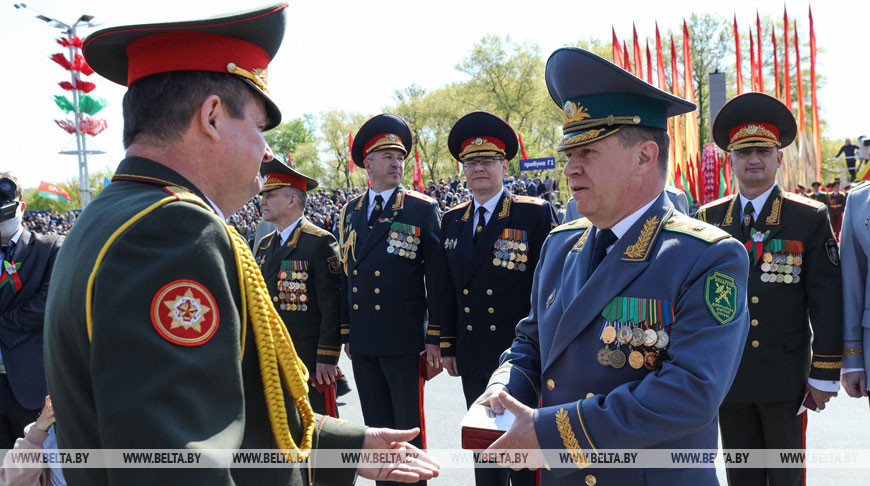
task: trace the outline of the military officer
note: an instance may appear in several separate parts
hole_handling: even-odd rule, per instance
[[[501,354],[513,340],[516,323],[528,314],[532,279],[542,244],[555,223],[555,214],[549,202],[535,197],[512,195],[502,184],[510,161],[517,153],[517,136],[513,129],[499,117],[483,111],[476,111],[466,115],[456,122],[448,137],[448,148],[455,159],[463,163],[467,183],[473,194],[474,200],[456,206],[443,216],[441,238],[447,253],[448,267],[457,305],[455,311],[442,325],[441,348],[445,369],[453,376],[461,376],[467,407],[484,391]],[[476,468],[475,473],[476,485],[507,484],[507,471],[490,468]],[[534,484],[534,474],[530,471],[512,473],[511,484]]]
[[[410,440],[417,432],[369,429],[313,414],[306,396],[308,372],[293,349],[292,339],[275,311],[247,243],[223,220],[261,190],[260,165],[272,157],[262,132],[280,124],[281,114],[268,93],[266,71],[284,36],[286,3],[200,21],[115,27],[97,32],[85,39],[83,50],[88,64],[99,74],[128,88],[124,98],[124,141],[127,157],[119,165],[112,182],[82,213],[57,257],[47,303],[45,338],[48,387],[55,406],[60,449],[282,449],[309,458],[310,448],[349,449],[390,447],[394,441]],[[351,483],[354,469],[248,468],[219,464],[214,468],[64,469],[69,484],[105,485],[202,484],[299,485],[314,482]],[[435,466],[425,458],[410,465],[360,468],[362,477],[410,480],[432,477]]]
[[[827,194],[820,191],[821,183],[815,180],[811,185],[812,189],[812,193],[808,197],[812,199],[827,205],[829,201]]]
[[[342,338],[347,354],[351,359],[366,424],[393,427],[416,427],[422,424],[420,353],[425,350],[425,358],[431,366],[441,368],[440,345],[441,324],[446,320],[444,305],[450,294],[445,269],[445,258],[439,235],[440,214],[435,200],[421,193],[404,188],[401,184],[404,168],[404,158],[412,146],[411,132],[405,121],[396,115],[382,114],[372,118],[361,127],[354,139],[352,157],[355,164],[367,170],[372,186],[364,193],[348,201],[340,215],[340,242],[343,276],[342,297]]]
[[[665,189],[666,194],[670,199],[676,210],[684,214],[689,214],[688,198],[683,190],[670,186],[666,186]],[[566,215],[566,222],[569,222],[583,217],[577,212],[576,205],[576,201],[572,199],[567,202],[568,207]]]
[[[749,255],[749,308],[751,324],[737,376],[720,410],[720,424],[724,449],[802,449],[805,442],[806,414],[796,415],[805,392],[809,391],[820,408],[837,392],[842,348],[842,307],[829,304],[842,300],[838,249],[824,204],[782,190],[775,180],[782,157],[781,149],[789,145],[795,137],[796,125],[790,110],[775,98],[762,93],[752,92],[735,97],[721,109],[713,125],[713,137],[718,146],[729,152],[733,171],[739,181],[739,193],[710,203],[699,210],[696,218],[716,225],[744,243]],[[778,468],[763,469],[729,468],[727,474],[730,485],[792,485],[803,483],[803,470]]]
[[[842,267],[844,323],[843,334],[843,364],[841,382],[844,389],[849,395],[856,398],[868,396],[868,384],[867,373],[870,369],[870,314],[864,312],[867,307],[867,292],[870,287],[868,279],[867,263],[870,252],[870,197],[870,185],[863,184],[850,190],[846,202],[840,244]]]
[[[301,359],[309,371],[316,371],[310,376],[309,399],[315,412],[338,417],[334,385],[338,373],[337,366],[341,348],[339,320],[340,316],[340,274],[338,245],[332,234],[308,221],[303,215],[307,199],[306,193],[319,186],[317,181],[293,169],[277,159],[262,164],[261,172],[265,179],[261,196],[262,219],[276,224],[278,228],[264,237],[258,244],[254,252],[275,306],[289,330]]]
[[[745,280],[747,261],[742,246],[718,228],[694,221],[676,210],[665,193],[669,140],[666,130],[668,117],[694,110],[695,105],[657,89],[592,53],[574,47],[556,50],[547,61],[546,80],[551,97],[564,111],[564,136],[559,147],[568,159],[564,172],[583,219],[554,228],[543,247],[532,287],[530,314],[517,325],[516,337],[478,402],[490,405],[497,415],[506,408],[516,417],[509,431],[491,445],[492,449],[567,449],[573,463],[561,465],[556,457],[544,457],[550,469],[541,471],[542,485],[609,484],[716,484],[714,469],[587,468],[599,449],[713,449],[717,448],[716,413],[737,368],[748,326]]]
[[[828,203],[829,215],[835,236],[840,234],[846,201],[846,195],[840,193],[840,180],[836,179],[831,185],[831,191],[828,197]]]

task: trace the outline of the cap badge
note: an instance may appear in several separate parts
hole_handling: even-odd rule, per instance
[[[758,131],[758,126],[753,124],[751,124],[746,127],[746,132],[753,135],[757,133]]]
[[[482,145],[483,143],[483,139],[479,137],[477,138],[476,138],[474,142],[476,146],[477,145]]]

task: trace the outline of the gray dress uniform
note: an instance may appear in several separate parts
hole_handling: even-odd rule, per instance
[[[870,184],[864,184],[848,193],[840,241],[841,271],[843,286],[843,310],[844,316],[843,339],[843,371],[863,369],[866,375],[870,369],[870,309],[870,282],[868,274],[868,254],[870,254]]]

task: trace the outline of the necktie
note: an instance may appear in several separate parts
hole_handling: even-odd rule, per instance
[[[370,229],[376,221],[382,212],[384,200],[382,196],[379,194],[375,196],[375,203],[371,214],[369,218],[368,225]]]
[[[486,224],[485,213],[486,215],[486,208],[482,206],[479,206],[477,212],[478,212],[477,223],[474,230],[473,239],[473,244],[476,246]]]
[[[589,273],[590,277],[597,267],[603,260],[607,254],[606,249],[612,244],[617,241],[616,235],[609,229],[599,230],[596,236],[592,254],[592,256]]]
[[[754,224],[754,220],[752,216],[754,210],[753,206],[751,202],[747,202],[746,206],[744,208],[744,214],[742,223],[742,227],[744,239],[744,241],[749,241],[751,229]]]

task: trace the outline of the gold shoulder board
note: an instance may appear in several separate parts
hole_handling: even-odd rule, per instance
[[[714,243],[730,237],[730,234],[714,226],[675,212],[671,218],[665,223],[665,230],[668,231],[682,233],[710,243]]]

